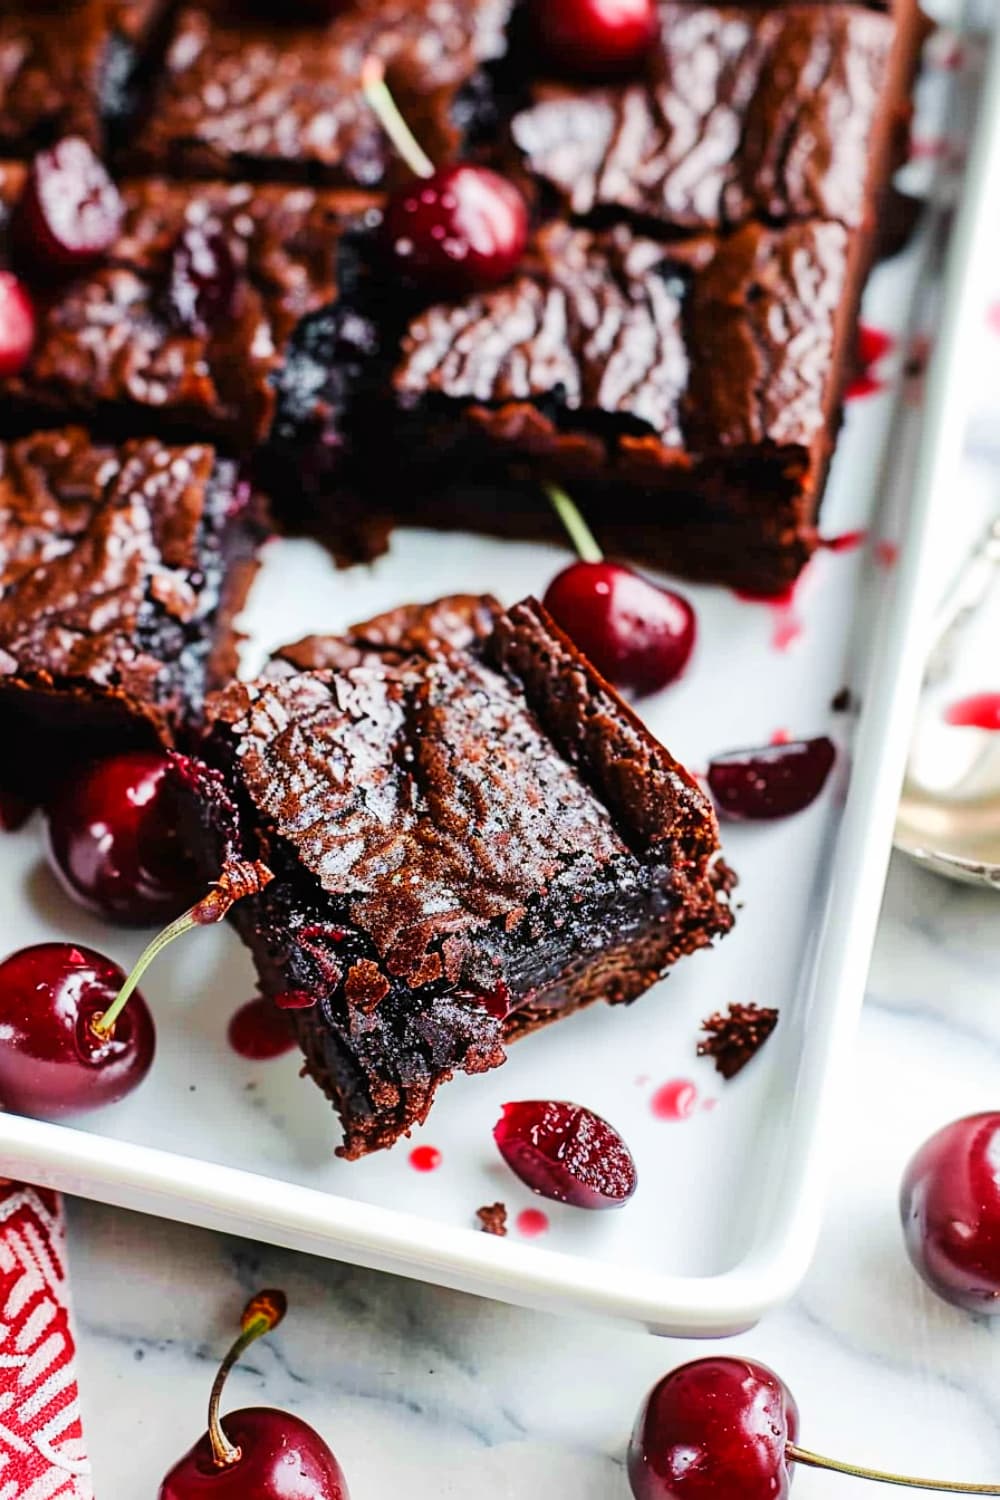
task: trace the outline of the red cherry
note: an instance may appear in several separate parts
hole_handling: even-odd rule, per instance
[[[836,760],[836,750],[830,739],[824,736],[805,741],[791,741],[750,750],[733,751],[713,757],[708,769],[708,782],[719,811],[734,820],[767,820],[785,817],[802,811],[818,797]]]
[[[533,0],[531,14],[535,37],[553,66],[563,73],[592,78],[614,77],[638,68],[659,34],[656,0]]]
[[[232,317],[236,308],[239,274],[230,241],[222,232],[203,229],[200,225],[188,225],[174,245],[170,263],[167,291],[168,312],[175,324],[183,330],[205,337]]]
[[[29,267],[41,262],[45,269],[68,271],[97,260],[109,250],[119,235],[123,214],[123,204],[116,185],[88,143],[80,137],[67,137],[34,158],[16,214],[14,233],[19,254]]]
[[[241,1451],[239,1460],[222,1468],[215,1463],[211,1443],[207,1432],[169,1472],[159,1490],[159,1500],[251,1500],[350,1500],[345,1478],[332,1451],[314,1429],[296,1416],[276,1409],[256,1407],[238,1410],[224,1417],[225,1436]]]
[[[1000,1113],[988,1112],[957,1120],[937,1132],[920,1148],[907,1167],[901,1186],[900,1209],[907,1249],[914,1266],[927,1283],[946,1300],[976,1313],[1000,1314],[1000,1184],[997,1167],[1000,1156]]]
[[[277,1327],[284,1317],[288,1303],[283,1292],[270,1290],[258,1293],[245,1307],[241,1320],[241,1331],[222,1363],[210,1395],[207,1432],[170,1471],[159,1489],[159,1500],[196,1500],[200,1497],[214,1497],[218,1500],[349,1500],[346,1482],[335,1456],[319,1434],[299,1418],[272,1408],[247,1408],[220,1418],[220,1401],[228,1373],[251,1344]]]
[[[581,650],[610,682],[640,694],[655,692],[680,676],[691,656],[696,636],[696,617],[690,604],[680,595],[657,586],[625,566],[610,561],[579,561],[568,566],[551,581],[544,598],[545,607]]]
[[[684,1365],[662,1379],[651,1391],[637,1418],[628,1454],[629,1481],[636,1500],[783,1500],[788,1495],[791,1476],[786,1447],[798,1437],[798,1408],[789,1390],[777,1375],[762,1364],[733,1357],[709,1357]]]
[[[66,943],[46,943],[18,950],[0,964],[0,1026],[4,1042],[0,1052],[0,1105],[11,1112],[51,1119],[118,1101],[140,1084],[150,1068],[155,1048],[154,1023],[145,1002],[137,992],[107,1038],[96,1035],[91,1024],[106,1011],[122,987],[126,976],[117,965],[93,950]]]
[[[164,807],[163,783],[170,767],[166,757],[156,752],[128,752],[95,763],[67,783],[47,810],[47,839],[52,864],[67,892],[83,906],[110,920],[131,925],[165,922],[191,904],[198,893],[193,869]]]
[[[494,1139],[506,1163],[527,1186],[544,1197],[585,1209],[619,1208],[634,1194],[638,1180],[634,1160],[620,1135],[610,1124],[589,1110],[574,1104],[552,1101],[524,1101],[503,1105],[503,1114],[494,1129]]]
[[[417,179],[391,195],[386,206],[383,229],[387,251],[395,267],[409,283],[431,294],[449,296],[492,287],[510,278],[525,252],[528,236],[528,210],[523,196],[513,183],[488,168],[460,163],[438,169],[430,176]]]
[[[25,366],[30,356],[35,336],[35,317],[32,301],[22,281],[11,272],[0,270],[0,378],[16,376]]]

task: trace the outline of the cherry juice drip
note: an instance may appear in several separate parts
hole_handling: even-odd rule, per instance
[[[519,1213],[515,1221],[515,1227],[520,1235],[530,1238],[536,1237],[546,1232],[549,1227],[549,1221],[547,1216],[543,1211],[533,1208],[528,1208]]]
[[[820,544],[824,548],[835,553],[853,552],[863,546],[867,539],[868,533],[865,529],[852,530],[827,538],[822,538]]]
[[[690,1118],[696,1107],[698,1096],[696,1086],[687,1079],[674,1079],[664,1084],[656,1090],[651,1101],[652,1112],[659,1120],[680,1121]]]
[[[774,651],[785,652],[803,633],[804,625],[799,609],[799,591],[808,573],[803,572],[797,581],[778,594],[759,594],[751,591],[735,590],[736,597],[745,602],[766,606],[770,609],[772,617],[772,631],[771,644]]]
[[[228,1030],[229,1044],[238,1055],[248,1060],[261,1061],[277,1057],[292,1050],[295,1044],[287,1019],[268,997],[259,997],[242,1006],[231,1018]]]
[[[442,1152],[432,1145],[420,1145],[412,1149],[409,1155],[409,1162],[412,1168],[421,1173],[426,1173],[436,1170],[442,1163]]]
[[[944,716],[948,724],[963,727],[972,727],[995,732],[1000,730],[1000,692],[982,692],[955,702],[946,709]]]

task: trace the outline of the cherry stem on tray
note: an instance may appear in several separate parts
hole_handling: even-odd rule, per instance
[[[232,1345],[221,1364],[210,1393],[208,1417],[208,1433],[215,1465],[220,1468],[230,1467],[242,1459],[241,1449],[230,1442],[221,1425],[219,1410],[222,1394],[228,1375],[250,1345],[277,1327],[287,1312],[287,1300],[283,1291],[265,1290],[256,1294],[246,1306],[241,1318],[241,1332]]]
[[[604,561],[604,554],[579,510],[568,494],[559,487],[551,483],[546,483],[543,487],[547,496],[581,560],[586,563],[598,563]]]
[[[196,927],[210,925],[223,919],[235,902],[258,893],[274,878],[272,872],[260,862],[230,861],[207,894],[158,933],[141,953],[112,1004],[91,1022],[91,1029],[98,1038],[105,1039],[112,1035],[116,1022],[146,970],[160,952],[176,939]]]
[[[816,1454],[789,1443],[785,1449],[787,1460],[809,1467],[885,1484],[947,1493],[1000,1496],[1000,1485],[941,1481],[905,1476],[830,1459]]]
[[[371,53],[365,60],[361,70],[362,93],[400,156],[418,178],[428,179],[435,174],[434,164],[421,147],[403,116],[385,80],[385,65],[380,57]]]

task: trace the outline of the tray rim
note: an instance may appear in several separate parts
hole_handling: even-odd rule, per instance
[[[854,747],[854,767],[837,841],[810,984],[801,1001],[814,1009],[788,1130],[789,1152],[759,1233],[741,1263],[718,1275],[694,1278],[633,1267],[625,1280],[609,1264],[518,1243],[205,1160],[14,1115],[0,1114],[0,1167],[13,1176],[132,1210],[263,1240],[525,1306],[626,1320],[661,1334],[713,1338],[744,1331],[795,1291],[811,1260],[821,1224],[838,1092],[859,1019],[891,848],[893,826],[920,684],[935,591],[935,531],[945,524],[945,499],[958,464],[971,397],[966,351],[979,334],[979,314],[988,282],[990,202],[1000,202],[1000,32],[994,31],[973,144],[948,253],[938,337],[931,363],[907,518],[907,536],[877,620]]]

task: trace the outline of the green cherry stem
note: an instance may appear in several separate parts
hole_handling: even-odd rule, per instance
[[[207,894],[155,936],[141,953],[115,999],[105,1012],[93,1019],[90,1024],[92,1032],[102,1041],[112,1034],[121,1013],[145,972],[159,953],[177,938],[196,927],[210,925],[221,920],[235,903],[245,897],[259,893],[274,877],[262,862],[234,861],[227,863],[222,872]]]
[[[361,86],[364,97],[402,159],[417,177],[425,179],[432,177],[435,171],[434,164],[420,146],[399,109],[385,80],[385,66],[383,60],[375,54],[369,54],[361,68]]]
[[[842,1462],[818,1455],[790,1443],[785,1449],[787,1460],[809,1467],[885,1484],[932,1491],[960,1494],[1000,1496],[1000,1485],[940,1481],[899,1475]]]
[[[604,554],[579,510],[568,494],[555,484],[544,483],[544,490],[581,560],[586,563],[598,563],[604,561]]]
[[[218,1371],[210,1393],[208,1419],[208,1434],[215,1465],[220,1468],[230,1467],[241,1460],[242,1453],[239,1447],[231,1443],[221,1425],[219,1409],[224,1386],[230,1372],[251,1344],[277,1327],[287,1312],[287,1300],[283,1291],[267,1290],[258,1293],[247,1305],[241,1317],[241,1332],[228,1351]]]

